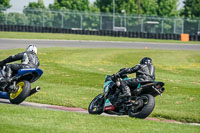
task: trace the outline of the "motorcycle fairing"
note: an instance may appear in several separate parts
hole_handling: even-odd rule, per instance
[[[10,93],[6,92],[0,91],[0,98],[7,99],[11,98],[10,97]]]
[[[104,83],[104,91],[106,94],[109,90],[109,86],[112,81],[108,81]]]
[[[104,93],[106,97],[108,93],[113,90],[113,89],[115,85],[116,84],[112,81],[108,81],[104,83]]]
[[[109,99],[106,99],[104,106],[104,111],[109,110],[114,110],[115,108],[112,104]]]
[[[141,87],[141,86],[140,82],[137,87],[137,89]]]
[[[122,79],[124,80],[128,80],[132,78],[125,77],[125,78]]]
[[[31,83],[37,80],[43,73],[44,72],[40,69],[36,68],[24,68],[26,69],[22,69],[18,70],[18,75],[17,73],[16,77],[22,80],[25,79],[23,80],[27,80],[31,82]]]

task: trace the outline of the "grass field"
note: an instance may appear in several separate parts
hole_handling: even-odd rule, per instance
[[[151,116],[176,120],[186,122],[196,122],[200,123],[200,83],[200,52],[198,51],[155,50],[147,49],[142,50],[130,49],[88,49],[66,48],[41,48],[38,55],[41,63],[40,69],[44,70],[44,75],[34,84],[31,86],[41,85],[42,91],[27,99],[27,101],[51,104],[75,107],[87,108],[91,100],[98,94],[102,92],[105,74],[112,74],[116,72],[121,68],[126,67],[131,67],[139,62],[142,57],[146,56],[151,57],[156,68],[156,80],[165,82],[166,92],[161,96],[156,97],[156,106]],[[22,51],[22,49],[16,49],[14,50],[5,50],[0,52],[0,60],[8,56]],[[136,77],[133,73],[130,77]]]
[[[22,39],[51,39],[68,40],[87,40],[104,41],[119,41],[136,42],[149,42],[166,43],[176,43],[193,44],[200,44],[198,41],[182,42],[178,40],[168,40],[150,39],[133,38],[123,37],[115,37],[103,36],[87,35],[69,34],[65,34],[53,33],[55,34],[49,33],[39,33],[21,32],[0,32],[0,38],[10,38],[15,39],[13,38]]]
[[[34,133],[38,132],[45,133],[133,133],[131,132],[138,133],[158,133],[162,132],[169,133],[198,133],[200,129],[200,126],[194,126],[183,124],[177,124],[144,120],[137,119],[125,117],[111,117],[99,116],[84,114],[68,112],[60,111],[56,111],[44,109],[40,109],[20,106],[14,105],[10,105],[0,104],[0,129],[1,133],[24,133],[22,132],[30,133]]]
[[[44,72],[41,78],[36,83],[32,84],[32,88],[37,85],[41,86],[41,91],[33,96],[29,97],[26,101],[74,107],[80,107],[86,109],[91,101],[95,96],[103,91],[103,85],[104,79],[107,74],[112,74],[116,72],[121,68],[126,67],[131,67],[139,62],[142,57],[147,56],[151,57],[156,68],[156,80],[165,82],[165,86],[166,90],[162,97],[156,97],[156,106],[151,116],[152,117],[171,119],[186,122],[196,122],[200,123],[200,70],[200,51],[194,51],[159,50],[147,49],[142,50],[134,49],[89,49],[67,48],[40,48],[38,54],[41,65],[40,67]],[[196,133],[200,132],[200,126],[194,126],[183,124],[176,124],[137,119],[126,117],[109,117],[75,113],[69,112],[49,110],[18,106],[14,105],[0,104],[0,132],[5,133],[16,132],[53,132],[82,133],[94,133],[111,132],[121,133],[132,132],[136,133],[145,132],[189,133],[187,132]],[[72,40],[86,40],[109,41],[121,41],[171,43],[183,43],[179,41],[167,40],[141,39],[131,38],[94,36],[66,34],[36,33],[8,32],[0,32],[0,38],[35,39],[49,39]],[[0,60],[5,58],[10,55],[23,51],[25,49],[2,50],[0,53]],[[199,42],[186,42],[186,44],[199,44]],[[133,73],[130,77],[136,77]]]

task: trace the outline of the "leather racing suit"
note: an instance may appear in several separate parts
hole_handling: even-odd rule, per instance
[[[24,51],[26,52],[19,53],[15,55],[10,56],[6,59],[2,61],[1,60],[1,64],[4,64],[12,62],[19,60],[21,60],[21,64],[8,64],[6,68],[6,78],[8,79],[12,76],[13,72],[15,74],[17,74],[19,69],[28,68],[36,68],[40,65],[39,60],[37,56],[34,52],[30,51]]]
[[[155,67],[151,64],[139,64],[131,68],[127,68],[127,69],[125,68],[120,70],[117,74],[119,77],[123,77],[125,75],[133,73],[136,73],[136,78],[134,78],[126,80],[121,80],[120,85],[120,90],[121,88],[123,93],[122,96],[125,96],[130,97],[131,95],[130,87],[131,88],[132,88],[136,89],[139,83],[142,82],[154,81],[155,79]]]

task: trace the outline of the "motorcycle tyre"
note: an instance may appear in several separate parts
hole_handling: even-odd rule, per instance
[[[95,100],[99,98],[100,96],[101,95],[103,94],[99,94],[99,95],[96,96],[91,102],[88,108],[89,115],[90,114],[99,114],[103,113],[103,104],[98,110],[94,111],[90,108],[92,108],[93,105],[94,107],[94,104]],[[102,99],[103,97],[104,96],[101,97]]]
[[[150,115],[153,110],[155,106],[155,99],[152,95],[148,94],[145,94],[140,96],[141,98],[143,96],[148,98],[148,103],[144,106],[140,112],[136,113],[134,113],[130,110],[128,111],[128,115],[131,117],[139,118],[144,119]]]
[[[10,100],[9,98],[10,102],[10,103],[15,104],[19,104],[25,100],[30,94],[31,89],[31,85],[30,82],[29,82],[25,80],[21,81],[16,84],[19,85],[22,90],[23,91],[19,92],[20,90],[19,88],[18,91],[14,94],[18,93],[20,93],[16,95],[18,96],[13,95],[15,96],[12,96],[13,93],[10,93]]]

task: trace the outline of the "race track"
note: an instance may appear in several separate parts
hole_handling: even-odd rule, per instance
[[[36,46],[40,48],[49,47],[64,47],[83,48],[127,48],[146,49],[158,49],[177,50],[200,50],[200,44],[181,44],[161,43],[157,43],[137,42],[121,42],[101,41],[85,41],[65,40],[37,40],[17,39],[0,39],[0,50],[10,49],[21,48],[26,48],[28,43],[29,44],[33,44],[38,45]],[[85,110],[81,108],[73,108],[60,106],[43,104],[38,103],[24,102],[23,103],[19,105],[24,106],[26,106],[39,108],[43,108],[57,110],[69,111],[83,113],[89,113]],[[164,120],[153,118],[149,118],[148,116],[147,120],[152,120],[166,122],[173,123],[184,124],[186,124],[181,122],[170,120]],[[9,104],[9,100],[0,99],[0,104]],[[195,125],[200,126],[200,124],[198,123],[188,123],[191,125]],[[105,115],[107,114],[102,114]]]
[[[82,113],[88,114],[88,111],[84,109],[80,108],[65,107],[63,106],[52,105],[37,103],[28,102],[24,102],[18,105],[23,106],[30,107],[39,108],[48,109],[50,110],[65,111],[73,112]],[[148,117],[144,120],[150,120],[164,122],[171,123],[182,124],[186,124],[196,126],[200,126],[200,124],[198,123],[185,123],[173,120],[161,119],[149,117]],[[10,104],[9,100],[5,99],[1,99],[0,97],[0,104]],[[110,115],[103,113],[104,114],[100,114],[104,116],[117,117],[129,117],[125,115],[121,116],[115,115]]]
[[[200,50],[200,44],[181,44],[165,43],[161,43],[135,42],[121,42],[103,41],[84,41],[66,40],[38,40],[20,39],[0,39],[0,50],[6,49],[25,48],[27,47],[27,44],[34,44],[38,47],[40,48],[45,47],[65,47],[84,48],[127,48],[146,49],[159,49],[178,50]]]

